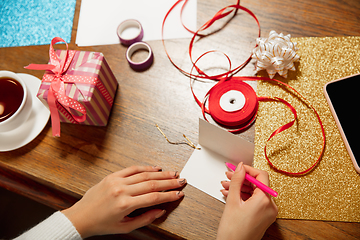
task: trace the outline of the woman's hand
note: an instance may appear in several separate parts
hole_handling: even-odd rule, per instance
[[[173,189],[179,188],[186,184],[186,179],[179,179],[179,172],[161,172],[161,167],[141,166],[135,166],[113,173],[106,177],[99,183],[87,191],[81,200],[68,209],[62,211],[73,224],[83,238],[95,235],[126,233],[149,224],[164,214],[166,210],[158,209],[150,210],[141,215],[132,218],[128,217],[130,213],[137,209],[156,205],[167,202],[175,201],[183,197],[184,193],[178,190],[174,191],[166,191]]]
[[[217,236],[217,239],[222,240],[227,240],[234,239],[238,240],[249,239],[261,239],[268,227],[274,222],[275,222],[278,211],[277,207],[269,195],[247,181],[245,179],[245,171],[249,174],[266,185],[269,185],[269,178],[267,172],[252,168],[252,167],[244,165],[240,163],[234,172],[226,172],[227,176],[231,182],[227,181],[221,182],[224,188],[222,191],[223,195],[227,198],[225,208],[220,223]]]

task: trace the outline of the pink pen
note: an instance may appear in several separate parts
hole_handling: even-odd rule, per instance
[[[245,179],[257,186],[258,188],[267,193],[275,197],[279,196],[278,195],[278,193],[269,187],[264,184],[253,177],[246,173],[245,174]],[[226,166],[235,172],[236,166],[230,163],[226,163]]]

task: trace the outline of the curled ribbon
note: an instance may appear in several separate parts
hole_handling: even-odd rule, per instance
[[[60,119],[58,111],[57,104],[62,105],[75,120],[77,122],[84,122],[86,119],[86,108],[81,104],[77,101],[67,96],[65,92],[65,87],[64,83],[73,83],[77,80],[73,80],[71,76],[63,75],[68,70],[69,66],[72,61],[76,51],[68,50],[68,45],[63,39],[59,37],[54,37],[51,42],[49,52],[50,60],[50,64],[31,64],[25,67],[26,69],[41,70],[45,70],[51,72],[52,74],[45,74],[42,81],[45,82],[51,82],[50,88],[49,88],[47,101],[49,106],[51,116],[53,137],[54,136],[60,137]],[[53,45],[59,42],[64,42],[66,45],[66,54],[64,58],[60,60],[55,52]],[[71,113],[71,108],[81,113],[81,116],[77,116]]]
[[[284,100],[280,98],[274,97],[263,97],[263,99],[258,99],[265,101],[273,100],[281,102],[285,104],[292,112],[294,116],[293,120],[280,127],[271,134],[266,143],[264,149],[265,158],[272,168],[279,172],[284,174],[296,176],[300,176],[308,173],[312,171],[317,165],[321,159],[323,155],[325,150],[326,140],[324,127],[319,115],[315,108],[310,104],[306,98],[299,93],[299,92],[289,85],[276,79],[272,79],[264,77],[252,77],[234,77],[236,78],[240,78],[244,80],[251,81],[262,81],[273,82],[284,86],[305,103],[315,114],[321,129],[322,142],[322,146],[318,157],[309,168],[296,172],[291,172],[283,170],[273,164],[270,160],[267,154],[267,144],[274,136],[291,127],[294,123],[297,118],[297,114],[295,109],[289,103]]]
[[[221,52],[228,60],[230,66],[228,71],[214,76],[210,76],[204,73],[196,64],[202,57],[210,53],[219,52],[215,50],[208,51],[204,53],[194,61],[192,58],[192,48],[196,36],[205,37],[200,32],[208,28],[216,21],[227,16],[232,12],[236,13],[239,9],[244,11],[251,15],[257,22],[259,29],[259,38],[260,36],[260,25],[255,15],[249,10],[241,6],[239,0],[237,0],[236,4],[225,7],[220,10],[207,22],[196,31],[195,32],[190,30],[182,23],[186,30],[194,34],[189,46],[189,55],[193,66],[189,73],[177,66],[168,53],[165,46],[164,37],[162,40],[166,53],[171,63],[182,73],[191,79],[190,86],[194,99],[201,108],[204,119],[206,120],[206,113],[212,115],[211,111],[206,106],[206,102],[210,100],[210,95],[215,92],[217,87],[221,86],[226,82],[230,84],[241,81],[267,81],[277,83],[285,86],[301,99],[306,105],[314,111],[321,129],[322,141],[322,148],[316,161],[307,169],[296,172],[291,172],[283,170],[273,164],[270,160],[267,154],[267,144],[265,144],[264,151],[265,157],[271,167],[281,173],[296,176],[307,174],[313,170],[320,160],[325,150],[325,133],[323,125],[319,115],[314,107],[298,92],[290,86],[280,81],[274,79],[258,77],[237,77],[233,76],[249,63],[251,56],[241,65],[231,70],[231,61],[227,55]],[[257,97],[255,94],[254,101],[277,101],[286,105],[292,112],[294,116],[293,120],[275,130],[270,136],[267,141],[268,142],[276,135],[290,128],[295,122],[297,118],[297,114],[295,108],[289,103],[283,99],[275,97]],[[204,100],[201,102],[194,93],[192,85],[197,78],[218,81],[205,95]],[[240,132],[248,128],[254,121],[256,117],[257,108],[257,104],[255,104],[255,114],[250,110],[248,121],[243,124],[236,129],[230,129],[229,132],[235,133]],[[162,37],[166,19],[176,5],[184,0],[178,0],[170,9],[163,20],[162,29]],[[233,123],[225,127],[231,128],[234,127]],[[185,0],[181,11],[182,11],[188,0]],[[198,73],[197,75],[192,73],[195,68]],[[219,98],[212,98],[217,102]],[[220,120],[215,118],[214,120]],[[220,122],[220,124],[225,122]]]
[[[227,6],[221,9],[208,21],[200,27],[197,31],[193,31],[189,29],[182,23],[185,29],[194,34],[190,42],[189,49],[189,53],[190,59],[193,65],[199,74],[197,75],[189,73],[179,67],[172,59],[166,48],[165,44],[164,35],[164,31],[165,23],[169,15],[176,6],[182,2],[184,2],[181,9],[181,14],[188,0],[178,0],[169,10],[165,16],[163,20],[162,27],[162,40],[166,55],[170,61],[174,66],[176,68],[182,73],[187,76],[205,79],[214,79],[224,77],[235,74],[245,67],[251,60],[251,56],[247,59],[240,65],[226,72],[213,76],[209,76],[202,71],[196,64],[197,61],[193,61],[192,52],[193,46],[196,36],[205,37],[206,35],[200,33],[212,26],[215,22],[224,18],[228,16],[232,13],[234,13],[234,17],[239,9],[249,14],[256,22],[258,26],[258,37],[260,37],[260,24],[255,14],[248,9],[240,5],[240,0],[237,0],[237,4]],[[202,55],[204,55],[213,51],[210,51]],[[201,58],[202,56],[198,57]]]

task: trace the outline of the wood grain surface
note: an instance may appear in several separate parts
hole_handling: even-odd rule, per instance
[[[0,153],[0,178],[1,186],[58,209],[66,208],[78,199],[92,186],[111,173],[133,165],[155,165],[162,166],[164,170],[181,171],[194,149],[186,145],[170,145],[154,125],[158,124],[171,141],[182,141],[182,133],[197,144],[198,134],[198,119],[202,117],[201,111],[195,102],[190,90],[189,79],[179,72],[170,62],[166,55],[161,41],[148,41],[154,53],[154,62],[150,69],[142,72],[134,72],[129,66],[125,58],[126,47],[119,44],[89,47],[77,47],[75,41],[81,1],[77,0],[70,49],[102,52],[119,82],[119,86],[109,122],[107,127],[86,126],[70,124],[61,124],[61,138],[52,137],[50,122],[36,139],[27,145],[14,151]],[[262,36],[267,36],[271,29],[294,37],[360,36],[360,0],[270,0],[242,0],[241,5],[251,10],[259,20]],[[189,185],[184,188],[185,196],[181,201],[164,205],[168,215],[145,228],[133,233],[134,238],[144,239],[147,233],[150,239],[215,239],[218,225],[224,206],[223,204],[197,189]],[[219,22],[208,32],[216,32],[194,44],[194,57],[210,49],[217,49],[228,54],[232,61],[233,66],[238,66],[248,58],[251,50],[255,45],[258,29],[255,20],[245,12],[241,11],[227,24],[225,20]],[[360,223],[310,221],[278,219],[266,232],[264,239],[360,239]],[[39,46],[0,48],[0,69],[21,73],[27,73],[42,79],[43,71],[26,70],[22,68],[30,63],[47,63],[49,45]],[[189,39],[165,40],[166,47],[176,64],[189,72],[191,67],[188,55]],[[236,3],[236,0],[197,0],[198,26],[206,22],[221,8]],[[210,74],[228,68],[228,62],[221,54],[204,57],[198,64]],[[199,97],[203,96],[212,83],[196,83],[193,88]],[[237,75],[254,75],[254,65],[250,64]],[[254,133],[253,128],[242,136],[251,140]]]

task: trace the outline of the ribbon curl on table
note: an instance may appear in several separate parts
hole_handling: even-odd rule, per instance
[[[169,10],[165,16],[162,25],[162,42],[167,56],[170,61],[174,66],[176,68],[182,73],[187,76],[205,79],[211,79],[225,77],[225,78],[230,75],[234,75],[242,69],[249,63],[251,59],[251,54],[243,63],[236,67],[226,72],[217,75],[211,76],[206,75],[196,64],[196,61],[193,60],[192,51],[196,36],[205,37],[212,34],[205,35],[200,33],[203,31],[211,27],[215,22],[228,16],[233,12],[235,16],[239,9],[249,14],[256,22],[258,26],[258,32],[257,37],[260,37],[260,24],[255,14],[248,9],[240,5],[240,0],[237,0],[237,4],[227,6],[221,9],[208,21],[200,27],[197,31],[193,31],[189,29],[185,26],[183,22],[182,23],[185,29],[194,34],[189,45],[189,56],[192,63],[195,68],[199,74],[197,75],[189,73],[179,67],[172,59],[165,46],[164,33],[165,22],[172,11],[176,6],[182,2],[184,2],[181,10],[181,14],[188,0],[178,0]],[[213,51],[208,51],[206,54]]]
[[[67,96],[65,92],[65,83],[93,83],[93,78],[89,77],[82,77],[81,80],[77,79],[70,75],[63,75],[68,71],[69,66],[72,61],[76,51],[74,50],[68,50],[68,45],[63,39],[59,37],[54,37],[51,42],[49,52],[50,60],[50,64],[31,64],[25,67],[27,69],[40,70],[44,70],[49,71],[53,74],[45,74],[42,81],[45,82],[51,82],[50,88],[49,88],[47,101],[49,106],[51,116],[53,137],[54,136],[60,137],[60,119],[57,107],[57,103],[64,107],[73,118],[77,122],[84,122],[86,119],[86,110],[84,106],[77,101]],[[64,42],[66,45],[66,54],[64,58],[60,60],[55,52],[53,45],[59,42]],[[81,116],[77,116],[71,113],[71,108],[81,113]]]
[[[197,98],[193,90],[192,83],[190,83],[193,96],[196,102],[201,108],[204,119],[207,120],[205,113],[209,114],[214,118],[208,108],[206,108],[206,103],[216,88],[226,82],[233,85],[233,82],[250,81],[267,81],[276,83],[286,87],[296,95],[310,108],[314,111],[321,129],[322,141],[322,147],[318,157],[312,165],[304,170],[295,172],[291,172],[281,169],[273,164],[268,157],[266,145],[276,135],[290,128],[295,122],[297,118],[297,114],[295,108],[289,103],[283,99],[276,97],[258,97],[255,95],[251,101],[276,101],[285,104],[292,112],[294,116],[293,120],[280,127],[273,132],[268,139],[265,145],[264,150],[265,157],[269,164],[276,170],[281,173],[296,176],[306,174],[312,171],[319,162],[325,150],[325,134],[323,125],[319,115],[314,107],[298,92],[290,86],[280,81],[271,78],[253,77],[235,77],[234,75],[247,65],[251,59],[251,56],[242,64],[231,70],[231,60],[225,53],[214,50],[208,51],[200,55],[194,62],[192,56],[192,49],[194,42],[196,36],[205,37],[200,32],[210,27],[214,22],[227,16],[232,12],[236,13],[238,9],[245,11],[254,18],[257,23],[259,30],[259,38],[260,36],[260,25],[258,20],[252,12],[246,8],[240,6],[240,1],[238,0],[236,4],[225,7],[220,10],[208,21],[196,31],[192,31],[183,24],[184,28],[194,34],[189,45],[189,54],[192,65],[190,73],[187,72],[177,66],[170,56],[166,49],[164,38],[162,40],[166,53],[171,63],[182,73],[194,81],[198,78],[218,81],[206,94],[202,102]],[[221,74],[210,76],[200,69],[196,64],[203,56],[215,52],[220,52],[228,59],[229,65],[229,70]],[[247,113],[249,117],[247,122],[241,124],[240,128],[234,129],[228,129],[229,132],[235,133],[240,132],[248,128],[255,121],[257,110],[257,105],[254,106],[255,113],[251,112]],[[184,0],[178,0],[168,12],[163,20],[162,29],[162,34],[163,36],[165,22],[168,16],[175,6]],[[232,123],[228,126],[228,128],[235,127]],[[185,0],[181,11],[183,10],[184,6],[188,0]],[[194,74],[192,73],[195,68],[198,74]],[[226,10],[231,9],[230,12]]]

